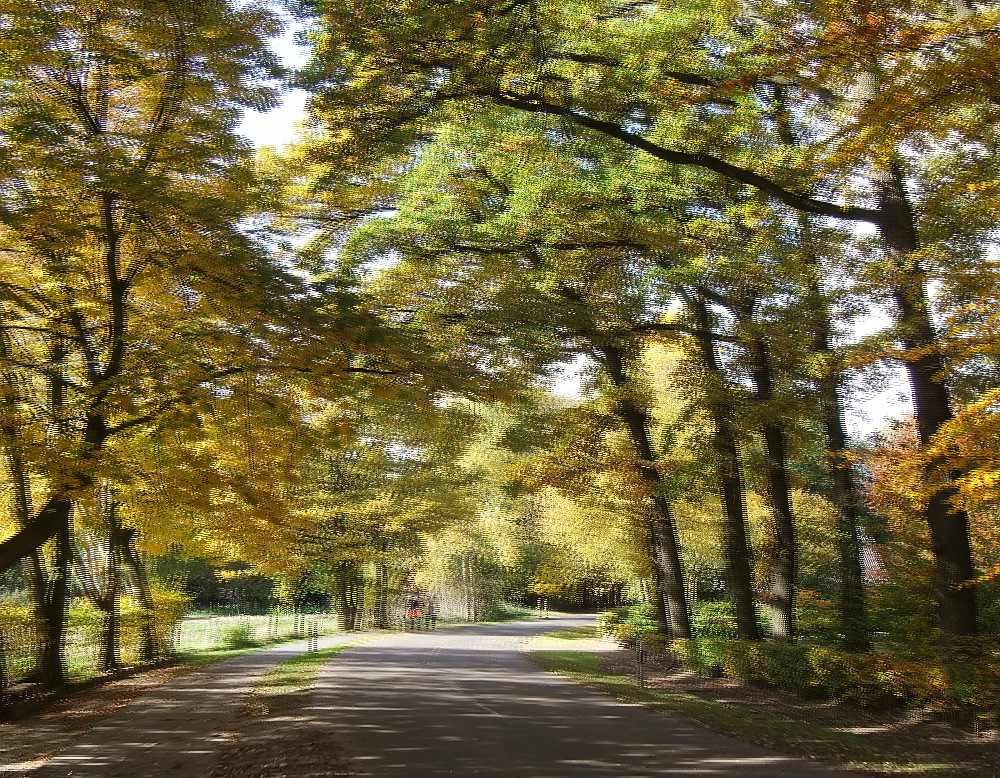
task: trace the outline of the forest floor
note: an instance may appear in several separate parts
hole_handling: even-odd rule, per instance
[[[710,678],[653,661],[643,664],[646,689],[687,694],[726,705],[781,717],[794,722],[804,722],[857,736],[874,749],[888,753],[909,755],[915,762],[940,765],[943,773],[1000,778],[1000,730],[987,730],[976,733],[952,724],[931,712],[899,710],[882,711],[866,709],[833,701],[809,700],[779,690],[756,687],[725,678]],[[636,674],[635,652],[626,648],[602,653],[604,670],[617,676],[634,678]],[[912,768],[905,771],[919,773],[920,769]],[[791,727],[790,738],[796,737]]]

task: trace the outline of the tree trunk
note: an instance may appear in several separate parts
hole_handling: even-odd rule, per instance
[[[17,527],[25,528],[32,520],[32,504],[27,475],[21,454],[16,429],[12,423],[2,428],[4,447],[7,461],[8,479],[13,489],[13,513]],[[29,596],[35,618],[43,627],[43,632],[47,632],[45,625],[48,619],[47,600],[48,583],[40,552],[36,549],[27,554],[22,560],[28,585]],[[4,409],[10,419],[14,419],[17,412],[17,401],[16,388],[10,375],[4,372]],[[0,358],[7,359],[6,333],[0,333]],[[39,674],[46,660],[40,658]]]
[[[672,638],[687,639],[691,637],[690,620],[685,592],[685,584],[676,534],[675,524],[669,502],[661,496],[653,496],[652,501],[653,517],[651,521],[654,557],[658,572],[657,581],[661,606],[665,613],[668,629],[664,630],[662,621],[658,620],[660,632]]]
[[[729,420],[725,402],[718,394],[718,390],[726,383],[715,354],[707,303],[700,292],[690,296],[695,310],[698,330],[697,337],[703,369],[712,383],[717,383],[718,387],[709,387],[706,393],[706,406],[712,425],[712,446],[716,456],[724,515],[723,534],[723,545],[726,561],[729,595],[735,607],[737,632],[740,639],[756,641],[761,639],[756,616],[751,573],[750,552],[746,531],[746,514],[745,491],[735,439]]]
[[[945,371],[925,289],[925,275],[914,256],[918,246],[915,224],[898,164],[872,175],[883,216],[879,228],[885,246],[891,274],[890,286],[897,309],[897,327],[905,355],[904,364],[910,383],[920,443],[926,447],[945,423],[953,418],[948,391],[943,378]],[[935,460],[926,465],[925,478],[928,483],[941,484],[928,501],[924,511],[931,537],[935,568],[933,585],[937,603],[939,628],[947,636],[973,636],[978,634],[974,577],[967,512],[952,508],[949,501],[956,493],[946,462]]]
[[[374,620],[374,627],[381,629],[388,629],[390,625],[388,606],[389,599],[388,594],[388,574],[386,565],[382,562],[375,562],[375,575],[376,597]]]
[[[56,688],[65,685],[67,680],[64,651],[71,557],[71,534],[69,518],[67,514],[67,520],[56,534],[55,566],[49,581],[49,589],[45,604],[44,632],[41,662],[42,683],[47,687]]]
[[[113,493],[110,489],[106,497],[108,501],[107,510],[108,536],[107,561],[108,566],[106,586],[102,596],[102,602],[106,617],[104,635],[103,666],[106,671],[110,671],[120,666],[119,650],[120,646],[120,580],[119,565],[122,530],[118,521],[117,508]]]
[[[0,634],[0,710],[6,707],[6,691],[11,682],[7,671],[7,654],[6,643],[3,634]]]
[[[841,373],[832,362],[833,352],[829,306],[821,288],[821,265],[812,247],[811,215],[800,211],[798,215],[799,240],[804,252],[807,272],[807,300],[814,332],[812,352],[823,357],[822,373],[815,382],[827,444],[825,468],[831,481],[831,498],[836,514],[835,537],[838,553],[840,589],[839,602],[845,649],[866,652],[871,646],[865,596],[859,532],[861,501],[856,484],[852,476],[850,461],[846,458],[847,440],[843,408],[840,396]],[[785,89],[775,86],[774,103],[779,109],[774,116],[782,141],[796,149],[801,143],[788,120]]]
[[[825,467],[831,480],[831,499],[836,512],[835,536],[838,553],[840,588],[840,611],[845,649],[853,651],[866,651],[871,649],[870,633],[865,598],[859,529],[861,509],[861,499],[851,471],[850,461],[847,457],[847,437],[840,393],[840,372],[829,362],[833,351],[830,341],[830,327],[826,304],[822,297],[816,272],[810,276],[810,292],[815,301],[813,312],[816,318],[814,352],[827,358],[823,373],[816,383],[827,447]]]
[[[787,469],[787,440],[783,427],[779,421],[780,415],[773,412],[773,386],[771,370],[771,359],[768,346],[761,338],[751,337],[748,342],[751,363],[750,370],[755,392],[755,398],[765,420],[761,426],[765,446],[767,495],[770,509],[774,542],[770,585],[771,591],[771,636],[784,640],[793,640],[795,636],[794,608],[797,585],[797,555],[796,536]]]
[[[336,599],[339,605],[339,614],[340,628],[344,631],[356,631],[359,626],[360,606],[361,594],[359,584],[359,572],[357,563],[350,560],[338,562],[335,576],[336,594]]]
[[[674,637],[669,617],[669,605],[665,595],[665,587],[662,578],[662,567],[658,564],[653,564],[653,589],[645,594],[649,596],[642,598],[653,608],[658,634]],[[650,540],[650,544],[655,548],[655,540]]]
[[[145,569],[135,546],[137,531],[132,528],[123,528],[120,548],[123,566],[129,571],[137,598],[142,609],[140,659],[143,662],[152,662],[162,651],[158,646],[153,625],[155,614],[152,592]]]
[[[648,555],[654,567],[656,581],[665,608],[658,608],[657,621],[661,633],[680,639],[686,639],[691,637],[690,623],[675,523],[669,501],[663,493],[662,477],[655,467],[655,455],[649,435],[649,420],[647,411],[633,400],[628,388],[630,381],[626,367],[626,354],[624,348],[604,345],[598,348],[605,369],[614,386],[620,390],[614,411],[624,424],[628,432],[638,461],[636,465],[637,472],[649,490]]]
[[[96,575],[95,565],[86,563],[79,552],[73,553],[74,566],[79,584],[86,596],[103,616],[100,666],[106,671],[111,671],[119,667],[120,629],[119,597],[120,591],[119,553],[122,537],[122,530],[117,520],[116,509],[111,490],[105,490],[101,497],[102,506],[105,515],[104,562],[106,568],[100,578]]]

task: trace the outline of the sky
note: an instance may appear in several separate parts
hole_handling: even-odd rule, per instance
[[[911,411],[911,394],[905,374],[901,369],[888,369],[876,377],[871,373],[861,374],[851,381],[845,396],[846,403],[845,414],[848,434],[854,439],[863,439],[884,428],[891,422],[901,418]],[[571,399],[581,397],[581,387],[586,378],[586,362],[582,357],[561,367],[556,374],[553,390],[555,394]]]
[[[908,382],[901,368],[891,368],[878,372],[870,371],[857,376],[850,384],[846,393],[846,418],[849,436],[863,439],[911,411],[911,397]],[[238,131],[247,137],[258,147],[269,146],[281,149],[290,143],[304,118],[307,93],[302,90],[294,89],[284,93],[280,106],[266,113],[247,111]],[[585,362],[579,359],[573,363],[564,365],[556,374],[553,389],[556,394],[573,399],[580,397],[586,371]],[[296,26],[289,25],[284,34],[272,40],[272,48],[289,68],[304,65],[307,57],[304,47],[295,42]],[[883,329],[885,325],[885,314],[876,313],[859,322],[857,336]]]
[[[305,106],[307,94],[304,90],[294,89],[288,91],[283,95],[281,105],[269,112],[247,111],[238,131],[249,139],[258,147],[271,146],[280,149],[286,146],[293,138],[305,115]],[[284,34],[271,40],[272,50],[281,58],[286,67],[293,68],[303,66],[307,59],[306,49],[295,42],[295,34],[302,26],[294,24],[289,21]]]

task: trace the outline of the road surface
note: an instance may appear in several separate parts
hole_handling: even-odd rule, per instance
[[[549,776],[735,776],[754,778],[769,776],[847,776],[824,765],[788,757],[665,718],[636,706],[621,703],[535,667],[520,650],[529,638],[546,631],[593,622],[593,617],[580,617],[404,634],[348,649],[322,671],[311,714],[333,722],[357,773],[372,776],[495,776],[530,778]]]
[[[305,644],[285,646],[219,663],[175,680],[128,704],[31,774],[32,778],[208,778],[318,778],[347,775],[419,778],[442,776],[500,776],[504,778],[680,776],[836,778],[850,774],[810,761],[792,758],[665,718],[636,706],[621,703],[535,667],[521,650],[529,639],[544,632],[593,622],[593,615],[537,621],[393,634],[351,647],[323,667],[311,696],[294,708],[253,720],[239,717],[240,701],[255,680],[274,664],[305,649]]]

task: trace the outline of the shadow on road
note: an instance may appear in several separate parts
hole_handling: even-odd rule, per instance
[[[642,776],[646,775],[795,776],[843,775],[832,768],[779,754],[655,715],[639,707],[624,704],[537,669],[519,650],[525,639],[549,630],[587,623],[588,619],[579,617],[541,622],[519,623],[390,639],[346,652],[324,672],[310,714],[335,723],[359,773],[383,776],[491,775],[496,776]]]

